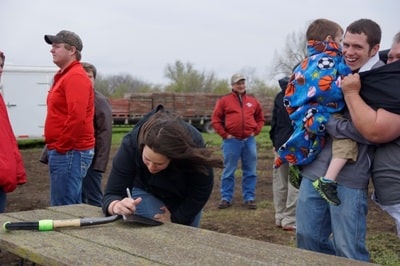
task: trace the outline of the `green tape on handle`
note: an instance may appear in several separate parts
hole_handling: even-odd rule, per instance
[[[48,220],[41,220],[39,221],[39,225],[38,230],[41,231],[52,231],[54,229],[53,224],[53,220],[46,219]]]
[[[6,221],[8,222],[3,223],[3,230],[5,231],[9,230],[6,228],[6,225],[10,223],[10,221]]]

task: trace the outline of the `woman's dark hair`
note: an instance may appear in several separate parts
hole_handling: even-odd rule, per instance
[[[183,120],[167,112],[160,111],[155,114],[146,122],[142,126],[139,139],[141,150],[146,145],[154,151],[154,152],[162,154],[171,160],[171,162],[189,162],[198,172],[208,173],[207,167],[223,167],[223,160],[219,157],[212,156],[213,151],[211,149],[204,147],[199,147],[199,144],[194,142],[193,138],[193,134]]]

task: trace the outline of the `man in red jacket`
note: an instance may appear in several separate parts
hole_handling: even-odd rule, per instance
[[[231,207],[234,190],[235,178],[235,173],[239,159],[241,159],[242,169],[242,193],[245,206],[250,209],[256,209],[255,196],[256,181],[257,177],[256,171],[257,161],[257,150],[255,136],[259,134],[264,124],[265,119],[263,113],[260,103],[253,97],[246,94],[246,78],[240,74],[234,74],[231,78],[232,92],[220,98],[216,104],[212,117],[212,123],[215,130],[223,139],[222,145],[224,160],[224,168],[221,180],[221,201],[218,206],[219,210]]]
[[[15,190],[17,185],[20,185],[26,183],[26,173],[23,162],[11,125],[8,115],[7,108],[5,104],[1,92],[0,94],[0,213],[3,213],[6,205],[6,194]],[[0,79],[2,74],[5,58],[4,53],[0,52]]]
[[[75,204],[81,203],[82,181],[93,158],[95,142],[93,121],[94,117],[94,92],[90,79],[80,63],[81,53],[83,46],[80,37],[73,32],[64,30],[55,35],[45,35],[44,38],[47,43],[52,45],[51,51],[53,58],[53,62],[61,69],[54,75],[54,82],[47,96],[47,115],[44,128],[45,140],[48,150],[48,161],[50,176],[50,202],[51,206]]]

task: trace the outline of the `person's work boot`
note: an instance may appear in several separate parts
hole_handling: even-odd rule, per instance
[[[257,209],[257,208],[256,204],[254,200],[250,200],[245,202],[245,206],[249,209]]]
[[[323,198],[329,203],[333,205],[337,206],[341,204],[341,202],[337,195],[337,183],[334,181],[328,181],[328,182],[323,180],[323,176],[313,182],[312,185],[321,196]]]
[[[225,200],[221,200],[218,206],[218,209],[225,209],[232,206],[233,205],[229,202]]]

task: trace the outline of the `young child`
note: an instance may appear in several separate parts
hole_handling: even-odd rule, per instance
[[[300,167],[309,163],[314,160],[324,146],[326,135],[325,125],[331,114],[338,113],[343,110],[344,104],[343,95],[340,88],[341,77],[348,75],[351,71],[343,62],[340,44],[344,30],[335,22],[325,19],[317,19],[311,23],[307,30],[307,42],[308,55],[294,71],[285,92],[284,103],[294,125],[294,132],[285,144],[280,147],[278,151],[279,156],[275,161],[275,167],[279,167],[282,163],[287,162],[296,167]],[[333,158],[325,175],[312,183],[314,187],[329,204],[340,205],[336,189],[337,185],[336,178],[339,172],[348,161],[355,161],[357,157],[357,143],[349,139],[333,140]]]

